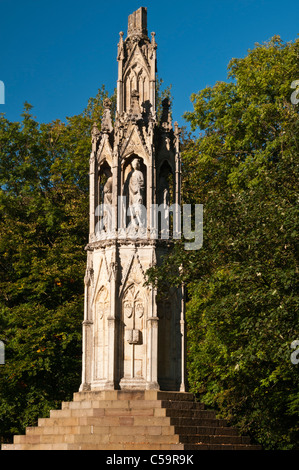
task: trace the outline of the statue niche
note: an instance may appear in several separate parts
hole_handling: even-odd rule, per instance
[[[98,207],[97,213],[99,217],[98,224],[98,231],[103,232],[110,233],[112,229],[112,182],[113,182],[111,170],[109,165],[106,161],[101,165],[99,173],[98,192],[99,209]]]
[[[146,227],[146,216],[145,212],[146,202],[146,193],[145,166],[141,160],[141,159],[134,155],[133,154],[130,165],[131,169],[128,173],[128,163],[124,169],[124,190],[123,194],[126,198],[126,217],[127,227],[132,230]]]
[[[158,204],[163,204],[168,206],[171,204],[171,200],[173,195],[173,177],[172,170],[170,166],[167,161],[164,161],[160,168],[158,180],[157,190],[157,194]]]
[[[149,100],[149,78],[148,74],[145,70],[143,65],[142,65],[137,62],[127,71],[125,79],[125,108],[127,112],[132,108],[133,98],[136,96],[137,100],[136,100],[140,107],[144,101]],[[138,95],[136,95],[137,91]]]
[[[158,223],[158,230],[159,234],[164,234],[168,239],[168,236],[173,227],[173,218],[170,212],[169,208],[173,201],[173,173],[171,168],[168,162],[164,161],[160,168],[158,175],[157,194],[157,202],[159,206],[163,206],[164,210]]]

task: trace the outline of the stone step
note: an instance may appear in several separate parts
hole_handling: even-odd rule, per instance
[[[166,416],[166,409],[162,408],[120,408],[116,407],[96,408],[72,408],[65,408],[61,410],[50,410],[50,418],[66,418],[86,416],[102,417],[107,416],[147,416],[155,416],[160,417]]]
[[[137,415],[131,416],[125,416],[108,413],[111,410],[105,410],[107,414],[99,417],[96,413],[80,416],[73,416],[69,417],[61,416],[58,414],[49,418],[39,418],[38,422],[38,426],[66,426],[89,425],[98,425],[113,426],[138,425],[163,426],[171,424],[171,418],[162,416],[163,417]]]
[[[187,451],[194,450],[192,451],[207,450],[211,450],[209,451],[216,450],[231,450],[229,451],[236,450],[262,450],[261,446],[256,445],[236,444],[204,444],[183,444],[184,448],[184,450],[189,450]]]
[[[163,408],[181,410],[202,410],[206,409],[204,404],[199,402],[185,401],[184,401],[183,401],[161,400],[161,405]]]
[[[238,436],[238,432],[233,428],[229,427],[205,426],[176,426],[167,424],[163,424],[151,426],[134,425],[135,422],[121,421],[122,425],[116,418],[110,418],[104,422],[103,420],[85,419],[80,418],[67,423],[63,419],[61,422],[45,421],[42,426],[32,427],[27,427],[26,431],[26,435],[35,435],[54,434],[56,435],[74,433],[75,434],[110,433],[121,434],[125,433],[156,434],[166,434],[193,435],[223,435]]]
[[[246,436],[242,436],[214,435],[200,435],[194,434],[196,435],[180,435],[180,442],[188,444],[198,444],[196,443],[205,444],[222,444],[220,445],[227,444],[250,444],[250,438]]]
[[[114,433],[108,434],[101,432],[102,433],[74,434],[63,434],[59,435],[55,434],[31,435],[19,435],[14,436],[14,444],[28,445],[49,444],[62,444],[66,443],[71,444],[97,444],[130,443],[139,443],[146,444],[144,443],[155,444],[180,444],[180,436],[173,434],[148,434],[140,433],[136,434],[130,433]]]
[[[77,409],[98,408],[137,409],[166,408],[168,409],[181,410],[192,411],[200,410],[204,410],[204,404],[190,401],[155,400],[108,400],[84,400],[69,402],[62,402],[61,408],[62,410],[69,409]]]
[[[89,391],[77,392],[73,394],[73,401],[101,400],[161,400],[184,401],[189,401],[194,402],[194,397],[192,393],[184,392],[173,392],[153,390],[135,391],[130,391],[112,390],[110,391],[105,390],[101,391]]]
[[[223,419],[211,418],[203,418],[197,419],[199,418],[181,417],[170,417],[170,424],[176,426],[195,426],[216,427],[225,427],[227,426],[227,422]]]
[[[198,418],[164,417],[137,415],[131,416],[109,415],[109,410],[105,410],[108,411],[108,415],[104,415],[98,416],[97,413],[79,416],[72,416],[68,417],[58,414],[49,418],[39,418],[38,423],[38,428],[43,427],[50,427],[67,426],[69,427],[83,425],[93,425],[110,426],[134,426],[142,425],[153,426],[166,426],[170,425],[178,427],[190,427],[194,428],[201,427],[213,428],[226,427],[227,424],[225,420],[219,419]],[[30,432],[34,432],[29,428]]]
[[[149,406],[151,402],[145,402],[147,406],[141,407],[142,403],[135,402],[123,407],[119,407],[119,402],[116,407],[112,402],[108,402],[104,401],[103,403],[95,402],[96,406],[92,406],[92,403],[88,402],[84,407],[79,405],[78,402],[63,403],[61,410],[50,410],[50,418],[60,418],[64,417],[67,418],[85,416],[130,416],[134,415],[155,416],[161,416],[201,419],[215,419],[215,412],[210,410],[199,409],[182,409],[174,407],[169,408]],[[107,406],[102,406],[104,404]]]
[[[8,450],[6,451],[15,450],[22,450],[21,447],[22,447],[21,445],[11,444],[2,444],[1,446],[1,450]]]
[[[176,434],[183,435],[223,435],[237,436],[239,435],[238,431],[234,428],[228,427],[222,427],[194,426],[173,426]]]
[[[99,444],[95,444],[91,445],[85,444],[77,446],[69,444],[68,450],[116,450],[114,451],[120,450],[124,450],[137,451],[141,450],[150,451],[157,451],[161,450],[172,451],[170,450],[183,451],[184,449],[184,444],[156,444],[158,443],[152,444],[148,443],[144,444],[140,443],[129,443],[123,442],[125,443],[116,443],[103,445]]]
[[[69,446],[67,443],[63,443],[57,444],[59,443],[55,444],[10,444],[2,445],[2,450],[69,450]]]
[[[83,435],[99,434],[112,435],[110,434],[121,435],[128,435],[132,434],[145,435],[171,435],[175,434],[174,427],[169,425],[159,426],[155,425],[151,426],[134,425],[130,426],[117,426],[103,425],[102,423],[98,423],[98,425],[59,426],[51,426],[31,427],[26,429],[26,435],[18,435],[14,436],[14,443],[22,443],[30,436],[40,436],[51,435],[55,436],[59,435],[76,434]]]
[[[175,418],[176,417],[195,419],[216,419],[216,415],[215,411],[211,410],[204,410],[198,409],[194,410],[176,409],[166,408],[166,416]]]
[[[152,444],[148,443],[144,444],[140,443],[127,443],[123,443],[91,444],[71,444],[67,443],[59,444],[58,443],[54,444],[2,444],[2,450],[117,450],[149,450],[147,451],[155,450],[175,450],[180,451],[184,450],[184,444]]]

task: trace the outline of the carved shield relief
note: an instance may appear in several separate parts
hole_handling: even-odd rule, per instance
[[[146,355],[145,332],[144,321],[146,304],[139,287],[135,285],[131,285],[125,292],[122,303],[123,311],[123,372],[125,378],[144,378],[146,365]],[[132,348],[134,348],[134,352],[132,356]]]
[[[133,312],[134,308],[133,306],[133,302],[129,300],[125,300],[124,303],[124,311],[125,317],[130,318],[132,317]]]
[[[135,313],[139,319],[140,318],[143,316],[144,312],[144,305],[142,300],[138,299],[135,302]]]
[[[102,286],[100,289],[96,297],[95,306],[95,320],[94,343],[94,352],[95,356],[94,365],[94,378],[101,380],[107,378],[107,367],[108,353],[107,349],[108,341],[108,327],[107,327],[110,310],[110,305],[109,292],[106,287]]]
[[[110,307],[109,296],[108,290],[104,287],[102,287],[99,292],[96,302],[96,313],[98,318],[102,320],[103,316],[108,316]]]

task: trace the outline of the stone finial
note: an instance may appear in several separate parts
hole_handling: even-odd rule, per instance
[[[111,109],[111,104],[112,106],[111,100],[109,98],[105,98],[103,102],[104,108]]]
[[[97,144],[99,140],[100,136],[100,132],[97,126],[96,122],[94,122],[91,132],[92,151],[92,155],[93,155],[97,148]],[[91,160],[93,158],[92,156]]]
[[[120,35],[120,39],[118,45],[118,49],[117,60],[123,60],[124,58],[124,43],[123,39],[124,33],[122,30],[119,34]]]
[[[111,116],[111,106],[112,104],[110,99],[109,98],[105,98],[103,102],[104,109],[101,126],[101,131],[104,132],[111,132],[113,129],[112,121]]]
[[[161,125],[166,131],[170,131],[172,127],[172,123],[170,107],[171,105],[170,99],[166,97],[166,98],[163,99],[162,104],[162,108]]]
[[[181,132],[181,130],[178,125],[178,124],[177,120],[174,124],[174,134],[177,136],[179,136]]]
[[[157,48],[157,46],[155,38],[156,34],[155,32],[151,32],[151,36],[152,40],[151,38],[151,43],[154,48]]]
[[[137,35],[146,35],[146,37],[148,33],[147,30],[147,9],[146,7],[142,7],[128,16],[128,36],[139,34]]]
[[[100,132],[97,126],[97,124],[98,123],[94,122],[91,133],[92,135],[92,137],[96,137],[100,135]]]

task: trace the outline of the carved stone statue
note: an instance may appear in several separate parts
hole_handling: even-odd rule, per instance
[[[169,194],[169,189],[168,176],[169,175],[164,172],[160,175],[159,181],[158,194],[158,202],[159,204],[163,204],[165,206],[169,206],[170,201]]]
[[[107,232],[110,232],[112,228],[112,216],[111,218],[112,212],[112,176],[108,170],[104,170],[105,174],[107,177],[107,179],[103,187],[102,194],[102,201],[104,205],[103,210],[103,225],[102,229]]]
[[[112,107],[111,101],[107,98],[105,98],[103,103],[104,107],[104,110],[102,118],[101,129],[102,132],[108,132],[108,133],[112,132],[113,128],[111,116],[111,105]]]
[[[103,203],[107,205],[111,205],[112,203],[112,176],[109,176],[103,188]]]
[[[135,158],[131,164],[132,169],[127,178],[125,185],[125,194],[127,198],[128,205],[129,211],[129,215],[131,219],[131,224],[137,226],[142,227],[144,224],[142,218],[142,210],[145,203],[145,185],[144,176],[140,168],[140,163],[139,159]]]
[[[131,165],[132,167],[132,171],[129,176],[129,205],[138,204],[144,204],[144,200],[145,186],[143,173],[140,169],[140,162],[137,158],[132,161]]]

